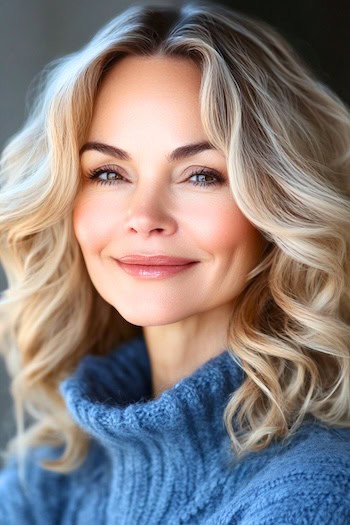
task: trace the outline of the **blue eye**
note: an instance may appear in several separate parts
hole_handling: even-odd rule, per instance
[[[213,186],[217,184],[223,184],[225,181],[224,177],[223,177],[215,171],[207,169],[202,169],[197,171],[196,171],[191,174],[190,178],[195,177],[200,177],[201,180],[196,182],[192,182],[193,185],[198,186],[208,187],[209,186]],[[209,176],[212,180],[208,182],[209,181],[202,180]]]
[[[101,168],[94,170],[90,171],[88,174],[88,178],[94,182],[101,184],[112,184],[120,182],[120,179],[115,178],[118,177],[116,176],[122,177],[119,172],[118,172],[113,168],[103,167],[105,168]],[[101,177],[104,176],[104,178]]]
[[[123,176],[112,166],[105,166],[88,172],[88,179],[96,183],[101,184],[117,184],[121,183],[125,180]],[[189,182],[194,186],[208,187],[217,185],[218,184],[225,184],[225,178],[217,172],[210,169],[202,168],[202,169],[195,171],[189,176],[188,180],[194,177],[199,177],[201,180]],[[205,180],[208,176],[212,180]]]

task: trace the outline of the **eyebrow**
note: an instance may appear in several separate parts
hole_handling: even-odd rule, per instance
[[[188,144],[177,148],[168,155],[166,157],[169,162],[172,162],[195,155],[203,151],[208,150],[217,150],[213,145],[206,141],[203,142],[195,143]],[[81,147],[80,151],[80,155],[89,150],[95,150],[112,156],[117,158],[121,160],[131,161],[132,159],[130,155],[126,151],[111,145],[106,144],[98,142],[87,142]]]

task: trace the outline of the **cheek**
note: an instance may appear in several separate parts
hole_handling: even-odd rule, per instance
[[[73,212],[73,227],[77,239],[83,252],[88,253],[97,253],[101,251],[107,242],[114,229],[113,225],[110,220],[106,220],[106,216],[111,216],[106,211],[103,201],[91,198],[84,198],[84,197],[77,200]]]
[[[215,252],[227,253],[231,253],[235,248],[240,246],[255,235],[256,230],[241,212],[234,203],[231,198],[219,200],[211,205],[206,204],[201,207],[192,210],[194,219],[192,223],[196,231],[197,238],[200,239],[203,246],[208,252],[215,254]]]

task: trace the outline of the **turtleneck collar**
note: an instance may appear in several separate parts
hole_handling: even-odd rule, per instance
[[[110,449],[115,445],[119,448],[135,447],[136,441],[159,443],[166,441],[176,444],[180,438],[183,444],[196,442],[207,443],[210,448],[227,436],[223,420],[223,412],[231,394],[242,382],[244,374],[232,355],[227,349],[204,363],[190,375],[183,378],[171,388],[164,391],[156,398],[151,398],[151,373],[149,357],[144,337],[140,336],[121,344],[106,356],[84,356],[73,374],[61,382],[59,388],[73,419],[88,433]]]

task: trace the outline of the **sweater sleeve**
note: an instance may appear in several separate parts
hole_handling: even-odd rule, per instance
[[[260,487],[256,487],[256,491],[248,491],[240,501],[235,500],[226,505],[214,518],[215,525],[274,525],[278,524],[289,525],[309,525],[313,524],[332,525],[345,525],[350,523],[350,474],[339,471],[331,475],[327,474],[316,476],[312,473],[296,474],[290,473]]]
[[[48,447],[43,447],[27,456],[25,464],[25,483],[23,484],[19,476],[17,458],[13,456],[0,471],[0,525],[36,525],[40,523],[47,523],[54,524],[59,522],[59,510],[62,504],[62,499],[64,492],[63,475],[44,470],[40,465],[39,460]]]

